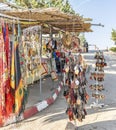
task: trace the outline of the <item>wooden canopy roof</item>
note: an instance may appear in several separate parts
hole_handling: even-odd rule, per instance
[[[73,15],[64,13],[60,11],[56,8],[47,8],[45,9],[34,9],[28,10],[30,9],[21,10],[23,9],[17,10],[12,10],[6,11],[8,10],[1,12],[6,15],[7,15],[21,19],[22,23],[22,27],[24,28],[29,26],[29,24],[32,25],[42,24],[46,24],[51,26],[57,28],[56,30],[59,29],[63,31],[74,32],[91,32],[92,30],[90,29],[91,25],[90,21],[92,20],[89,18],[84,18],[78,15]],[[47,29],[43,28],[47,31],[46,32],[50,29],[45,28]],[[29,22],[25,24],[26,19],[28,22],[29,20]],[[53,32],[55,32],[55,29],[53,27]]]

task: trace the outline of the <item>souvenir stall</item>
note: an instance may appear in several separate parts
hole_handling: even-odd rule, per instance
[[[50,27],[50,28],[49,32],[48,30],[45,32],[49,33],[47,32],[52,33],[50,32],[54,33],[54,30],[56,30],[55,33],[58,33],[58,31],[67,32],[89,32],[93,31],[90,29],[91,25],[91,24],[86,22],[86,21],[90,21],[92,20],[87,18],[85,19],[80,16],[73,15],[64,13],[55,8],[48,8],[44,9],[38,9],[26,10],[26,9],[18,11],[19,10],[13,11],[15,10],[7,11],[3,11],[2,13],[12,16],[13,16],[25,19],[30,19],[30,21],[27,23],[30,24],[30,23],[31,19],[34,25],[38,20],[39,24],[47,23],[45,24]],[[58,49],[55,49],[54,42],[51,41],[51,40],[55,41],[52,38],[47,45],[46,47],[44,43],[42,50],[46,48],[48,50],[47,52],[49,58],[49,54],[48,51],[51,51],[51,47],[53,52],[53,47],[55,51],[56,50],[58,51],[56,53],[58,58],[55,59],[56,65],[56,67],[54,65],[54,58],[52,58],[53,64],[52,64],[55,70],[56,68],[58,72],[62,70],[61,67],[59,60],[60,54],[59,56],[61,50]],[[79,45],[79,39],[75,37],[74,37],[72,41],[73,41],[72,47],[71,47],[74,52],[75,52],[79,51],[77,49]],[[30,83],[34,81],[32,80],[28,82]],[[30,72],[26,75],[30,74],[29,75],[31,74]],[[45,54],[45,50],[43,53]],[[66,40],[65,38],[64,42]],[[55,71],[52,72],[55,73]],[[67,33],[66,36],[67,38]],[[52,46],[51,43],[51,42],[52,42]],[[30,64],[28,67],[29,68]],[[31,62],[30,60],[29,62]],[[45,66],[44,68],[46,68]],[[48,68],[50,68],[49,66]]]
[[[1,82],[0,87],[0,126],[9,124],[11,122],[16,122],[16,121],[20,115],[24,110],[28,95],[28,90],[27,86],[33,83],[41,78],[41,76],[44,76],[48,74],[48,65],[47,60],[42,59],[41,55],[40,54],[41,49],[39,35],[40,27],[38,26],[22,30],[21,28],[19,19],[17,19],[10,17],[10,21],[8,16],[5,17],[7,18],[1,18],[0,25],[0,43],[1,41],[0,48],[0,78]],[[57,80],[57,78],[53,76],[53,80]]]
[[[68,60],[72,61],[74,58],[69,59],[64,56],[65,55],[61,56],[60,49],[57,48],[56,43],[55,44],[52,38],[47,45],[45,44],[42,45],[42,31],[42,26],[38,27],[26,28],[33,25],[42,25],[44,23],[60,29],[57,32],[62,29],[64,33],[66,29],[58,25],[64,24],[65,27],[65,22],[68,24],[73,22],[67,22],[67,19],[70,20],[74,19],[80,22],[80,26],[79,22],[75,22],[79,27],[76,28],[75,31],[91,31],[89,22],[89,26],[85,27],[84,20],[78,16],[69,15],[61,12],[59,10],[52,8],[53,9],[34,10],[12,10],[8,11],[8,10],[1,11],[4,15],[0,14],[1,18],[0,23],[0,43],[1,41],[0,48],[0,82],[1,80],[0,87],[0,126],[6,125],[17,121],[21,114],[24,110],[28,95],[28,85],[33,83],[41,78],[41,76],[44,76],[50,73],[53,80],[54,81],[58,80],[57,76],[55,72],[57,70],[59,73],[59,61],[61,58],[66,59],[65,64]],[[78,48],[78,41],[77,37],[72,39],[76,41],[73,45]],[[71,76],[67,79],[76,81],[76,77],[79,80],[79,77],[76,75],[71,79]],[[79,76],[83,73],[83,69],[79,69]],[[52,63],[49,59],[49,54],[53,58]],[[41,57],[47,54],[48,58]],[[40,79],[40,93],[41,91],[41,81]],[[56,68],[54,65],[57,61]],[[87,30],[83,30],[84,27]],[[68,75],[71,75],[71,71]],[[59,21],[60,24],[56,23]],[[80,50],[75,50],[76,52]],[[50,63],[51,65],[53,67],[50,67]],[[81,82],[79,81],[79,86]],[[62,69],[65,66],[63,65]],[[68,30],[69,32],[72,30]],[[68,56],[68,52],[66,55]],[[77,90],[75,90],[77,94]],[[45,32],[49,33],[48,31]],[[47,52],[52,51],[49,53]],[[55,63],[54,61],[55,58]]]
[[[0,43],[1,41],[0,48],[0,77],[1,82],[0,87],[0,126],[10,124],[10,122],[16,122],[20,115],[24,110],[25,108],[25,104],[27,103],[28,91],[27,85],[34,83],[34,81],[36,81],[42,76],[46,75],[48,70],[46,61],[42,61],[42,64],[40,64],[40,58],[39,30],[39,26],[34,28],[22,30],[21,26],[23,25],[27,26],[27,21],[26,23],[19,20],[21,19],[13,17],[6,15],[0,14],[1,18],[0,23]],[[29,25],[34,24],[29,21],[28,23]]]
[[[92,91],[92,97],[95,98],[95,102],[94,102],[90,105],[93,109],[95,107],[100,108],[104,107],[104,104],[102,103],[98,103],[105,98],[105,95],[101,93],[105,88],[104,87],[104,82],[103,84],[105,75],[104,72],[104,67],[107,66],[103,53],[104,52],[99,51],[97,52],[96,53],[94,58],[96,59],[95,67],[95,71],[91,72],[91,74],[90,79],[95,81],[95,83],[91,85],[90,84],[90,88]]]

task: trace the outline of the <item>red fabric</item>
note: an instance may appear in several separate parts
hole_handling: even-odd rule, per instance
[[[14,96],[10,93],[12,92],[8,92],[6,95],[6,99],[9,99],[7,100],[6,101],[6,113],[8,117],[12,112],[13,114],[13,108],[14,100]]]
[[[74,48],[78,48],[78,47],[77,43],[74,43]]]
[[[60,52],[56,52],[56,54],[59,58],[61,55],[61,53]]]
[[[69,95],[66,95],[65,98],[68,99]]]
[[[10,50],[9,46],[10,48],[9,43],[9,38],[8,25],[6,25],[6,29],[5,40],[5,44],[6,58],[7,63],[8,75],[8,79],[6,83],[7,84],[5,88],[6,95],[5,96],[5,100],[6,108],[5,106],[6,110],[6,115],[9,116],[7,115],[11,114],[11,110],[8,110],[8,108],[12,106],[11,102],[12,98],[8,95],[12,95],[10,93]]]
[[[86,92],[85,94],[85,97],[87,101],[89,100],[89,96]]]
[[[68,60],[70,59],[66,58],[66,63],[70,61]]]
[[[66,72],[63,68],[62,71],[64,74]]]
[[[5,49],[6,53],[7,63],[8,75],[8,79],[6,85],[7,83],[6,88],[5,103],[6,105],[6,116],[8,116],[12,113],[13,113],[14,98],[14,97],[11,92],[10,81],[10,47],[9,38],[8,23],[6,26],[6,30],[5,43],[5,47],[6,51]]]
[[[74,80],[71,84],[71,88],[74,88],[75,87],[75,83]]]
[[[6,57],[5,48],[4,44],[5,46],[4,42],[3,35],[2,27],[0,27],[0,83],[1,81],[0,86],[0,126],[3,122],[3,121],[5,114],[5,89],[7,77],[6,73],[7,75],[7,68]]]
[[[72,87],[70,90],[70,92],[71,104],[77,103],[76,102],[76,100],[74,96],[74,91]]]
[[[67,113],[69,117],[69,120],[72,121],[74,119],[73,114],[73,112],[70,108]]]
[[[6,25],[6,33],[5,40],[6,38],[5,44],[6,52],[7,64],[8,66],[9,64],[9,57],[10,53],[9,46],[9,38],[8,25]]]

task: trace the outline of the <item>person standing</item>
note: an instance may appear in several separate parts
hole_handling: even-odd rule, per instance
[[[86,53],[87,51],[88,53],[88,42],[85,42]]]

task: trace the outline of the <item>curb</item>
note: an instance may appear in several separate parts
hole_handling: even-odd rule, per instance
[[[34,116],[34,115],[48,107],[50,105],[54,103],[58,96],[63,86],[63,82],[61,82],[58,87],[57,89],[56,87],[54,94],[48,98],[38,103],[27,109],[18,117],[14,116],[15,117],[11,117],[13,118],[11,119],[6,122],[5,123],[3,126],[9,125],[10,124],[18,122],[31,117]]]

